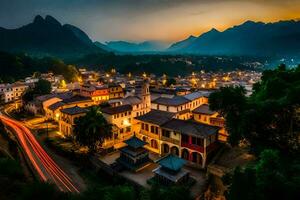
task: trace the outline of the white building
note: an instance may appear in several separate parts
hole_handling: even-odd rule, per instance
[[[1,84],[0,87],[0,95],[3,101],[6,103],[16,100],[21,99],[21,97],[26,90],[27,90],[28,86],[27,84],[23,83],[15,83],[11,84]]]

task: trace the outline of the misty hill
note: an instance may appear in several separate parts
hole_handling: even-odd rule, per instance
[[[35,18],[33,22],[29,24],[16,29],[10,29],[0,28],[0,50],[12,52],[25,52],[31,55],[42,57],[43,56],[56,56],[64,58],[75,57],[93,53],[101,53],[106,51],[96,46],[91,40],[88,35],[78,28],[72,25],[67,24],[63,25],[54,18],[48,15],[44,18],[38,15]]]
[[[300,21],[292,21],[281,21],[274,23],[267,23],[248,21],[240,25],[228,29],[222,32],[215,29],[213,29],[203,34],[196,38],[189,38],[180,42],[175,43],[168,48],[168,52],[201,54],[204,55],[241,55],[264,56],[289,55],[300,55]]]
[[[194,42],[197,38],[197,37],[191,35],[191,36],[186,39],[175,43],[170,46],[167,50],[170,51],[179,51],[186,48]]]
[[[110,48],[106,45],[100,42],[96,41],[93,43],[98,47],[109,52],[113,52],[114,50]]]
[[[106,42],[106,46],[111,49],[115,51],[122,52],[126,52],[130,53],[135,52],[152,52],[165,50],[167,46],[166,45],[166,44],[156,41],[147,41],[140,43],[135,43],[123,41],[109,41],[111,42]]]

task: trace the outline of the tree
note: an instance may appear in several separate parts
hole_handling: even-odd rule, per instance
[[[300,195],[299,191],[300,187],[300,175],[299,158],[287,159],[283,158],[279,151],[270,149],[266,149],[260,153],[258,162],[247,166],[243,169],[239,167],[235,169],[234,173],[231,175],[227,174],[224,179],[224,183],[228,184],[228,191],[226,195],[228,200],[237,200],[242,199],[249,200],[253,199],[262,200],[285,199],[299,199]]]
[[[34,94],[40,95],[49,94],[51,91],[51,83],[48,81],[43,79],[39,79],[39,81],[35,84],[34,91],[33,89]]]
[[[85,116],[80,117],[76,120],[75,121],[75,126],[74,131],[75,139],[80,145],[89,147],[88,148],[90,153],[94,153],[96,151],[97,147],[102,145],[105,139],[111,137],[112,135],[112,128],[111,126],[106,120],[102,114],[98,107],[92,107],[87,113]]]
[[[230,134],[229,137],[229,141],[232,145],[236,145],[240,141],[242,137],[241,133],[243,132],[243,127],[244,129],[242,118],[243,113],[246,107],[246,103],[245,90],[244,88],[239,86],[240,87],[227,87],[219,88],[221,89],[217,92],[213,93],[209,96],[209,105],[211,110],[216,110],[220,112],[222,116],[224,116],[226,120],[226,128]]]
[[[168,78],[166,81],[165,85],[169,87],[169,86],[174,85],[176,85],[176,80],[173,78]]]
[[[243,89],[231,87],[223,88],[209,96],[210,109],[217,110],[226,118],[226,127],[229,133],[229,141],[234,145],[238,144],[239,140],[245,139],[250,142],[252,151],[258,155],[260,152],[267,148],[277,149],[283,152],[291,154],[295,154],[299,153],[300,147],[298,139],[300,131],[300,126],[298,114],[300,103],[300,67],[293,69],[288,69],[282,65],[274,70],[268,70],[264,71],[260,82],[254,85],[253,89],[254,91],[250,97],[246,97]]]
[[[122,199],[131,200],[135,200],[135,192],[133,188],[129,186],[123,185],[119,186],[112,187],[108,189],[107,190],[104,197],[105,200],[118,200]]]
[[[222,178],[225,184],[229,184],[228,190],[226,194],[225,195],[227,200],[238,200],[242,199],[245,200],[249,200],[258,199],[259,194],[256,190],[256,178],[255,171],[254,169],[250,167],[246,167],[245,169],[240,169],[242,168],[238,167],[234,170],[233,176],[228,174]]]
[[[190,200],[192,199],[190,191],[188,188],[189,187],[181,186],[173,186],[165,187],[160,185],[156,183],[152,185],[150,190],[148,189],[141,191],[140,195],[140,199],[143,200],[174,200],[172,199],[181,200]]]
[[[68,199],[69,194],[65,193],[62,192],[57,189],[55,185],[47,183],[40,182],[36,182],[35,180],[35,182],[28,184],[24,185],[18,196],[18,199],[26,200],[37,199],[52,200],[54,199],[59,200],[63,200]]]

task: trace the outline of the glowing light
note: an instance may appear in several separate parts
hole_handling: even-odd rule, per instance
[[[67,81],[63,80],[61,82],[61,88],[66,88],[66,82]]]
[[[144,71],[143,76],[145,79],[147,76],[147,75]]]
[[[59,119],[60,115],[59,113],[56,113],[55,116],[57,120]]]
[[[128,119],[124,119],[126,120],[123,120],[123,125],[128,126],[132,125],[131,124]]]
[[[164,85],[168,82],[167,81],[165,78],[162,82],[163,86]]]

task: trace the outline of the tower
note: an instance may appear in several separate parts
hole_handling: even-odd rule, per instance
[[[149,86],[149,82],[148,80],[144,80],[142,86],[141,95],[143,106],[144,110],[145,108],[146,113],[150,111],[151,109],[151,99]]]

